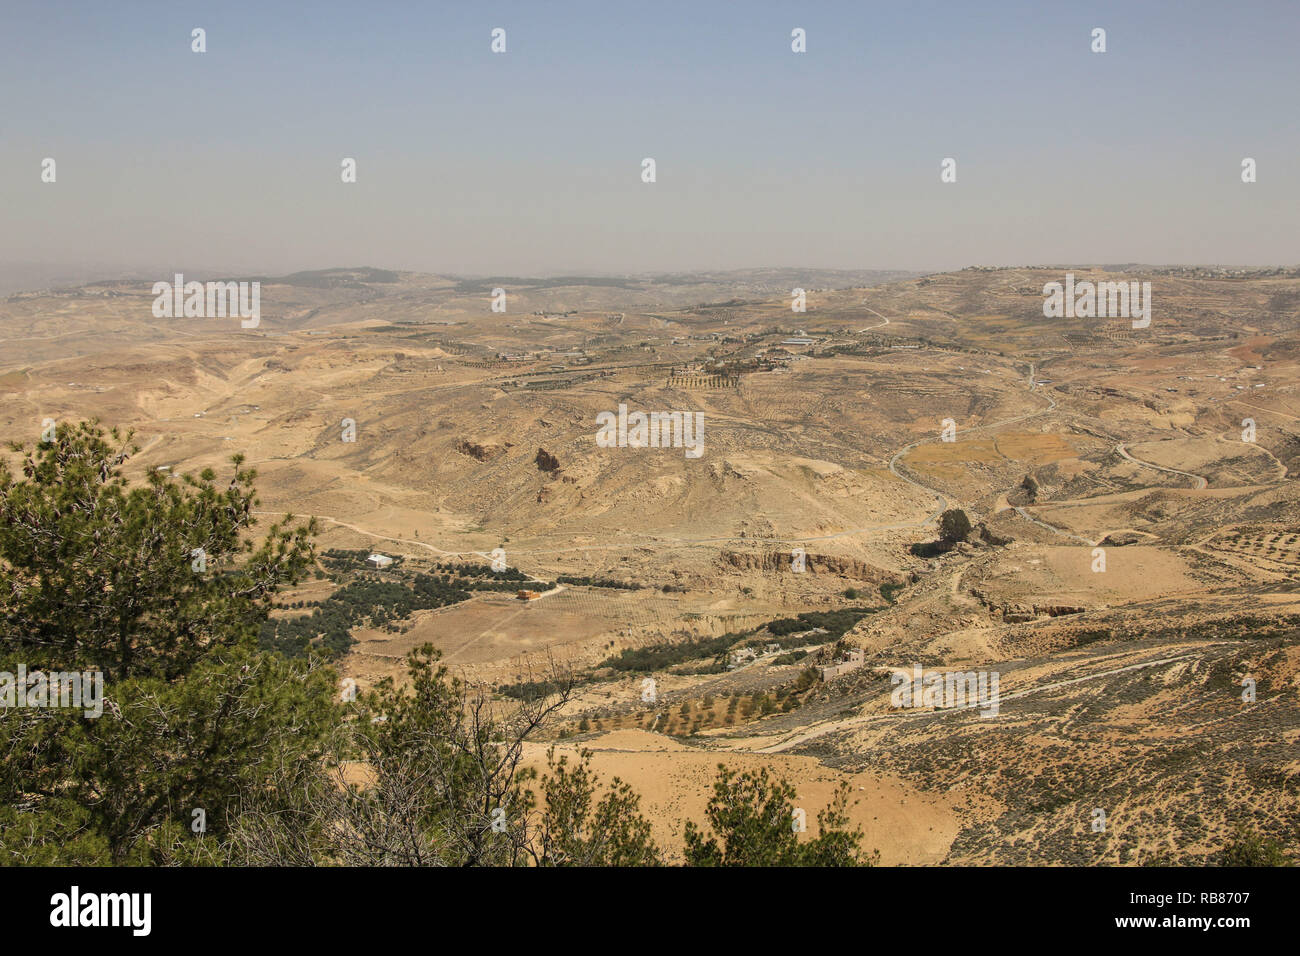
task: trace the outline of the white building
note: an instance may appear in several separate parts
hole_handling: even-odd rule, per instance
[[[379,553],[371,553],[367,559],[367,564],[376,569],[382,569],[393,565],[393,558],[389,556]]]

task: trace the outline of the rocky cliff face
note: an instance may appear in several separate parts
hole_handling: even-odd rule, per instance
[[[1020,623],[1036,620],[1042,617],[1054,617],[1084,613],[1088,609],[1082,606],[1062,605],[1032,605],[1017,603],[1003,603],[998,610],[1006,623]]]
[[[855,559],[828,555],[820,555],[809,553],[806,557],[806,574],[826,574],[874,584],[890,583],[901,584],[911,580],[907,574],[886,570]],[[787,551],[765,552],[746,552],[724,551],[718,556],[723,565],[740,570],[753,570],[769,572],[792,573],[792,557]]]

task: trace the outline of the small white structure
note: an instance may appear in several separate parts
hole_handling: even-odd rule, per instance
[[[389,567],[393,564],[393,558],[389,556],[379,553],[371,553],[367,559],[367,564],[376,569],[381,569]]]
[[[757,658],[757,654],[752,647],[743,647],[739,649],[731,652],[730,661],[728,665],[729,670],[737,668],[753,661]]]

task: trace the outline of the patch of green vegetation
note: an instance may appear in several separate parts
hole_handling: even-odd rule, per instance
[[[796,663],[804,658],[808,656],[808,650],[798,649],[785,654],[780,655],[772,659],[771,663],[775,666],[780,665],[784,665]]]
[[[365,550],[330,549],[320,553],[320,563],[330,570],[339,572],[363,570],[369,569],[367,559],[372,552]],[[404,560],[403,555],[392,555],[393,564],[386,570],[396,571]]]
[[[446,582],[455,584],[468,590],[510,592],[525,588],[538,591],[550,590],[554,585],[544,581],[536,581],[516,568],[508,568],[502,571],[494,571],[489,565],[473,564],[459,564],[435,562],[432,568],[443,573],[442,577]]]
[[[765,626],[769,633],[778,637],[822,627],[827,633],[823,635],[811,635],[804,643],[820,643],[837,639],[868,615],[881,609],[873,607],[857,606],[830,611],[813,611],[800,613],[794,618],[784,618],[768,622]]]
[[[427,574],[416,574],[409,584],[399,580],[382,580],[376,577],[357,577],[322,601],[306,605],[313,608],[311,613],[294,617],[265,620],[260,627],[259,644],[262,649],[278,651],[291,658],[304,656],[312,649],[332,658],[340,657],[356,642],[349,633],[353,628],[366,625],[390,629],[418,610],[440,607],[468,600],[472,595],[467,591]]]
[[[625,650],[603,662],[601,666],[607,666],[619,671],[646,672],[662,670],[675,665],[703,659],[724,657],[731,646],[747,636],[747,633],[727,633],[718,637]]]
[[[1238,824],[1231,839],[1222,854],[1222,865],[1232,867],[1287,867],[1293,865],[1292,861],[1286,856],[1282,844],[1271,838],[1258,833],[1245,824]]]
[[[711,667],[695,673],[720,673],[726,669],[730,650],[738,644],[760,645],[772,643],[763,632],[778,638],[775,642],[785,651],[838,639],[864,617],[881,609],[872,607],[857,606],[830,611],[803,612],[793,618],[778,619],[746,631],[730,633],[715,637],[627,650],[605,660],[602,665],[619,671],[648,672],[661,670],[694,661],[713,659]],[[797,656],[784,655],[775,659],[774,663],[791,663],[806,657],[806,652]],[[789,636],[818,628],[823,628],[826,633]]]
[[[557,583],[591,587],[625,590],[635,590],[640,589],[641,585],[631,582],[618,581],[611,579],[588,576],[561,575],[556,578]]]
[[[539,700],[560,692],[563,688],[560,683],[553,680],[541,680],[539,681],[524,681],[501,685],[496,688],[497,692],[504,696],[519,700],[530,701]],[[583,677],[567,681],[565,685],[574,687],[591,682],[591,677]]]

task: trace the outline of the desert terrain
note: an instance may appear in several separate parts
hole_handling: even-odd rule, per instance
[[[153,318],[149,283],[126,281],[15,293],[0,305],[0,437],[33,442],[46,422],[95,418],[136,432],[131,472],[223,470],[236,452],[257,467],[261,514],[315,516],[321,525],[318,573],[286,594],[265,639],[287,652],[328,651],[361,686],[400,673],[407,652],[430,641],[459,675],[492,686],[502,704],[576,680],[562,719],[527,755],[540,766],[548,748],[591,751],[597,771],[632,783],[666,843],[704,806],[716,764],[773,767],[795,783],[812,819],[841,779],[856,793],[851,815],[885,864],[1129,864],[1210,862],[1239,823],[1294,848],[1300,825],[1300,492],[1300,271],[1073,265],[921,275],[780,270],[624,278],[462,278],[357,268],[261,279],[262,321]],[[284,623],[346,597],[357,580],[410,586],[423,575],[462,589],[463,597],[395,615],[360,612],[332,642]],[[1042,287],[1070,273],[1096,281],[1150,281],[1151,325],[1137,330],[1127,318],[1045,318]],[[702,414],[699,457],[680,447],[600,447],[597,416],[628,410]],[[1001,692],[996,714],[969,706],[896,706],[892,673],[996,672]],[[938,546],[939,516],[961,508],[974,526],[966,541]],[[370,551],[400,559],[382,570],[365,565]],[[791,311],[793,288],[806,290],[806,312]]]

